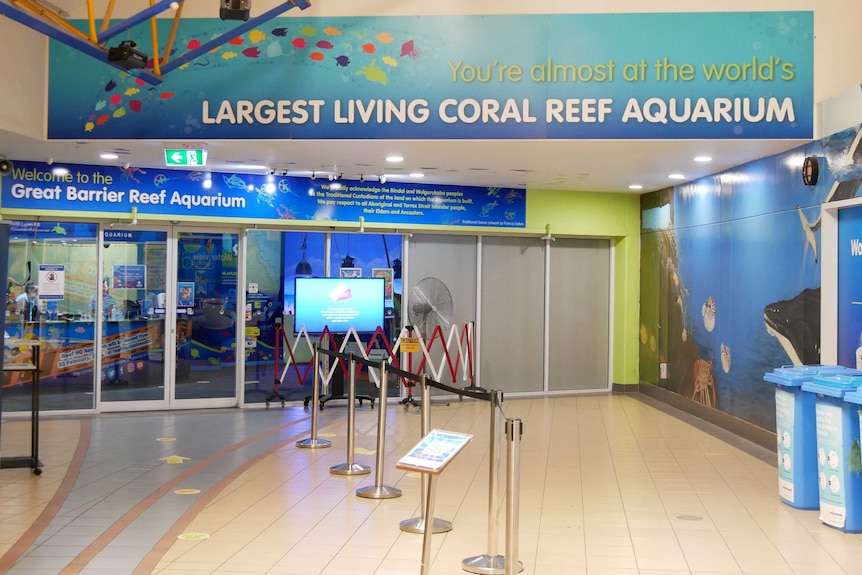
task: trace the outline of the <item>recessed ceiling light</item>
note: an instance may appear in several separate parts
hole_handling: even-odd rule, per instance
[[[692,159],[696,162],[709,162],[713,159],[709,156],[697,156]]]
[[[107,153],[101,153],[99,157],[102,159],[109,160],[115,160],[119,158],[118,154],[106,152]]]
[[[423,178],[425,174],[417,172],[413,172],[408,175],[412,178]]]
[[[389,162],[394,163],[401,162],[403,161],[403,157],[398,155],[391,155],[386,157],[386,161]]]
[[[670,179],[681,180],[685,179],[685,176],[682,174],[674,173],[676,174],[671,174],[668,176]]]
[[[634,190],[638,190],[643,189],[643,186],[639,184],[633,184],[627,187],[630,187],[628,188]]]

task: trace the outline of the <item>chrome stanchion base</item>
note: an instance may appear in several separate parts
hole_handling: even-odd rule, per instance
[[[501,555],[492,556],[486,555],[465,558],[462,562],[462,569],[468,572],[480,574],[501,574],[505,573],[505,557]],[[518,572],[523,571],[524,567],[522,562],[518,560]]]
[[[414,533],[424,533],[426,523],[424,517],[416,517],[400,522],[400,530],[405,532]],[[451,531],[453,527],[451,522],[444,519],[434,518],[432,524],[432,533],[436,534]]]
[[[375,499],[383,499],[400,497],[403,493],[400,489],[393,487],[384,485],[382,486],[372,486],[361,488],[356,490],[356,495],[360,497]]]
[[[354,464],[343,463],[338,465],[330,467],[330,473],[338,475],[358,475],[369,474],[371,470],[370,466],[363,465],[354,463]]]
[[[296,446],[300,448],[311,448],[309,449],[331,447],[332,443],[326,439],[312,438],[307,438],[309,439],[301,440],[296,442]]]

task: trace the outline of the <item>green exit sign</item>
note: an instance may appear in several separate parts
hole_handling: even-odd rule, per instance
[[[165,149],[165,162],[167,167],[173,167],[204,166],[206,162],[206,150],[202,149]]]

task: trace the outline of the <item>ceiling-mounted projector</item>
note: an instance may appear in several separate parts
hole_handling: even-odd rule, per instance
[[[144,53],[136,49],[136,43],[130,40],[126,40],[121,42],[117,47],[109,48],[107,55],[107,60],[112,63],[128,70],[135,69],[141,69],[145,67],[149,57]]]
[[[223,20],[237,20],[248,21],[250,14],[250,8],[251,0],[220,0],[220,18]]]

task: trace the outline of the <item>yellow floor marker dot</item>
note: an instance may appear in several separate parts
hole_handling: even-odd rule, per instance
[[[197,541],[204,540],[209,538],[209,534],[205,533],[183,533],[178,536],[178,539],[188,541]]]
[[[158,440],[156,441],[163,442],[169,442],[176,441],[176,439],[171,437],[161,437],[156,439]]]
[[[186,460],[191,459],[183,456],[175,455],[164,457],[165,458],[160,458],[160,461],[165,461],[169,464],[182,464]]]
[[[179,489],[174,491],[175,494],[183,495],[187,495],[198,494],[201,492],[199,489],[194,489],[188,488],[190,489]]]

